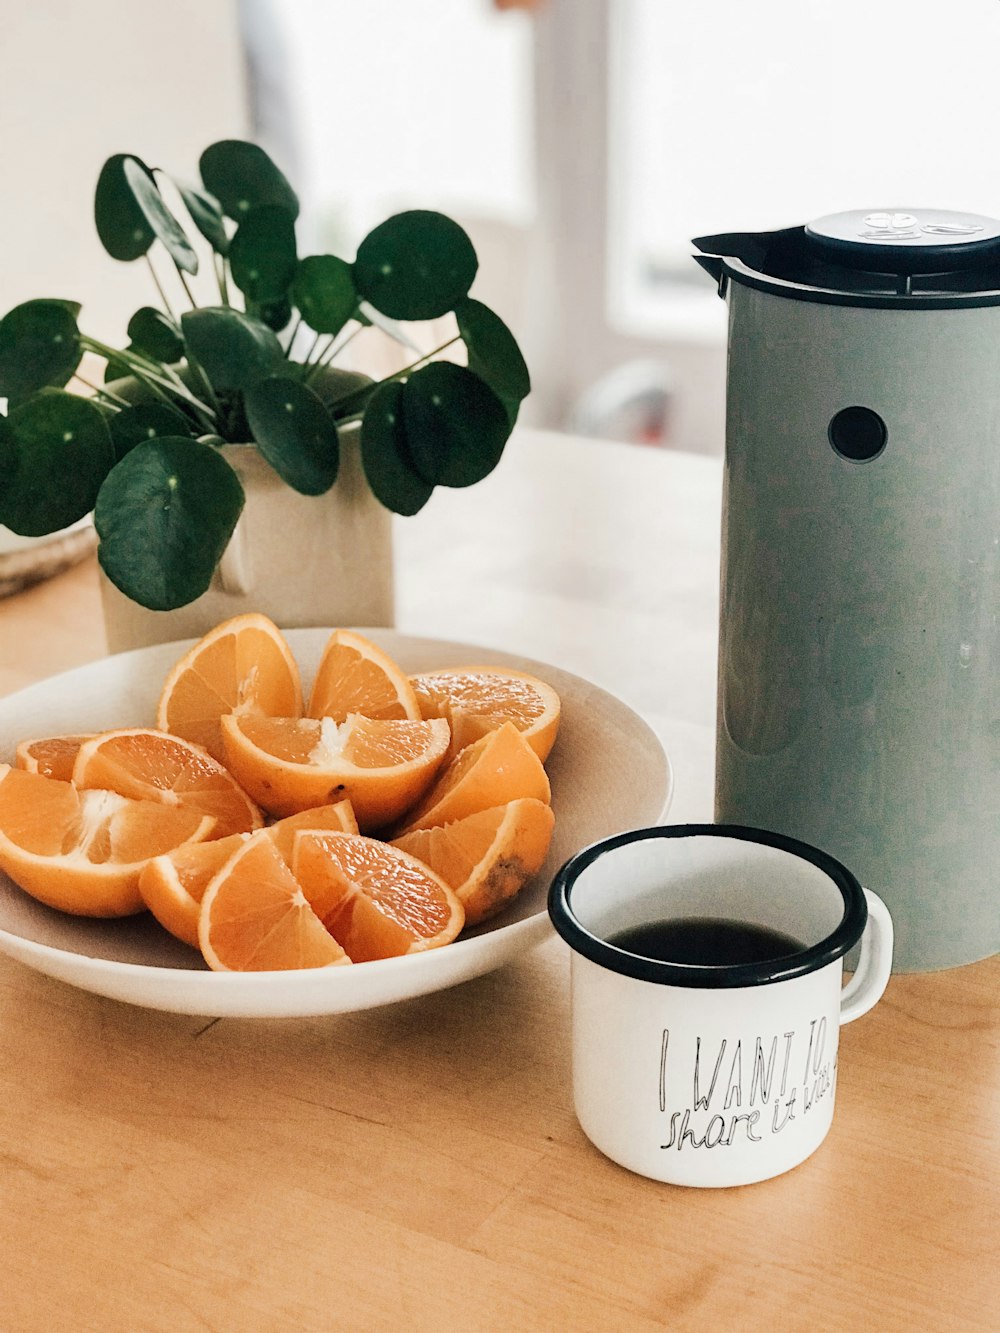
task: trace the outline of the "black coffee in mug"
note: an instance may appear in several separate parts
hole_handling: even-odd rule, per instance
[[[661,920],[632,927],[608,937],[608,943],[632,954],[657,961],[696,966],[729,966],[765,962],[799,952],[805,946],[791,936],[771,928],[733,919],[699,918]]]

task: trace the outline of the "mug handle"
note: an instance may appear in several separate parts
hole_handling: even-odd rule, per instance
[[[841,991],[840,1025],[851,1022],[871,1009],[881,997],[889,980],[892,963],[893,927],[888,909],[879,897],[865,887],[864,892],[868,908],[868,921],[862,936],[860,958],[852,979]]]

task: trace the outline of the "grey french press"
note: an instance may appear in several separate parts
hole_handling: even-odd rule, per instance
[[[918,209],[880,209],[835,214],[803,226],[763,233],[736,233],[696,239],[697,260],[716,280],[730,310],[716,765],[716,818],[788,833],[830,851],[888,903],[896,929],[895,966],[905,972],[977,961],[1000,948],[1000,221],[978,215]]]

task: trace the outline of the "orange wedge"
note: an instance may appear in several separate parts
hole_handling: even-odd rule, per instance
[[[421,952],[447,944],[457,936],[465,922],[462,905],[447,884],[425,865],[403,851],[373,839],[341,833],[303,831],[295,836],[293,867],[295,876],[318,918],[355,963]]]
[[[409,678],[390,658],[371,641],[352,631],[340,629],[333,632],[325,648],[312,688],[307,714],[313,718],[329,717],[340,724],[353,712],[369,718],[388,720],[420,720],[421,710]]]
[[[138,885],[143,900],[154,916],[169,932],[195,948],[199,947],[198,929],[200,906],[209,883],[229,858],[247,838],[248,834],[235,834],[219,840],[186,845],[151,860],[141,873]],[[302,829],[332,829],[357,833],[357,826],[349,801],[342,801],[333,805],[321,807],[292,816],[273,825],[266,831],[287,863],[291,862],[295,831]]]
[[[412,679],[423,717],[447,717],[453,734],[452,754],[508,721],[518,728],[543,763],[548,756],[556,739],[560,720],[560,698],[552,687],[529,673],[500,666],[471,666],[444,669],[415,675]]]
[[[79,735],[64,735],[23,741],[18,744],[16,751],[16,766],[21,769],[65,781],[71,781],[74,764],[81,744],[91,738],[91,734]]]
[[[221,837],[262,827],[263,816],[229,772],[200,747],[160,731],[136,728],[103,733],[81,744],[71,779],[80,789],[104,789],[135,799],[147,799],[191,808],[216,819],[214,836]]]
[[[463,904],[466,926],[472,926],[497,914],[518,894],[528,880],[539,871],[547,856],[555,820],[551,807],[538,799],[522,798],[435,828],[416,830],[393,841],[392,845],[418,858],[446,882]]]
[[[445,719],[422,721],[380,721],[353,714],[340,726],[331,720],[272,718],[247,715],[228,715],[221,720],[228,767],[247,792],[270,813],[283,816],[341,799],[350,800],[362,831],[381,827],[400,816],[428,788],[443,760],[451,736]]]
[[[140,874],[148,859],[211,833],[212,820],[195,809],[127,798],[105,790],[78,791],[72,784],[5,765],[0,766],[0,868],[28,894],[64,912],[97,917],[118,917],[141,911],[144,905],[137,886]]]
[[[548,804],[551,799],[550,784],[541,761],[529,743],[513,723],[506,722],[459,752],[416,806],[407,812],[403,826],[395,831],[397,836],[415,829],[442,825],[520,798],[533,798]]]
[[[230,858],[249,838],[250,834],[231,834],[225,838],[189,844],[153,858],[142,869],[138,882],[138,891],[144,904],[160,924],[172,935],[195,948],[199,948],[198,926],[201,902],[209,884]]]
[[[244,841],[208,885],[199,914],[199,940],[204,959],[214,971],[265,971],[312,968],[347,964],[351,961],[311,907],[273,841],[263,830]]]
[[[218,719],[224,714],[261,714],[275,716],[299,716],[302,711],[302,692],[298,668],[286,641],[272,621],[257,612],[232,618],[211,630],[178,661],[165,680],[157,709],[157,727],[205,748],[220,762],[224,757]]]

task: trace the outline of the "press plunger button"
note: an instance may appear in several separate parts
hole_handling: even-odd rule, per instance
[[[864,406],[854,405],[841,410],[834,415],[829,424],[828,436],[835,451],[848,460],[858,462],[870,460],[880,454],[886,445],[888,434],[885,423],[875,411]]]

